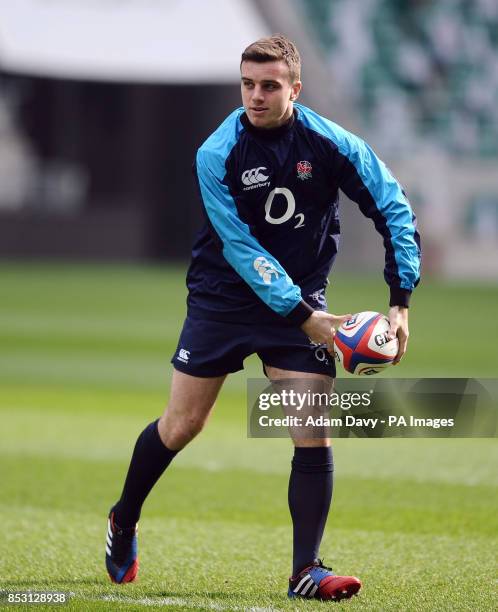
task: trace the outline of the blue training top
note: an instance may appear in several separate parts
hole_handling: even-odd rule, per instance
[[[339,189],[358,204],[363,214],[371,219],[383,239],[386,254],[384,275],[391,292],[390,305],[407,305],[411,292],[419,281],[420,245],[415,218],[404,191],[385,165],[364,141],[308,108],[295,103],[294,115],[287,124],[273,130],[253,127],[242,108],[234,110],[198,150],[194,168],[207,220],[193,247],[191,264],[187,276],[189,316],[224,321],[301,325],[310,313],[310,309],[326,309],[324,294],[328,276],[337,253],[339,239],[338,194]]]

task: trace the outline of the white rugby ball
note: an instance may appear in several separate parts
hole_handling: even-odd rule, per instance
[[[399,344],[397,338],[389,340],[388,335],[390,327],[388,318],[381,313],[373,311],[365,311],[357,313],[339,327],[336,333],[334,341],[334,350],[336,358],[348,372],[359,375],[373,375],[390,366],[398,352]]]

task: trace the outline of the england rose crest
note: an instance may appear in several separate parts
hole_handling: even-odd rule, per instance
[[[305,180],[312,177],[312,166],[310,162],[306,161],[299,161],[297,164],[297,175],[299,179],[304,180]]]

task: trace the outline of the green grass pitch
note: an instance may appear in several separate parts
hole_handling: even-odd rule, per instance
[[[291,448],[289,440],[249,440],[246,436],[245,379],[261,373],[257,359],[248,359],[246,371],[229,379],[206,430],[177,459],[148,499],[141,519],[139,543],[141,564],[139,582],[119,587],[108,582],[103,562],[107,511],[120,492],[134,439],[146,424],[160,414],[167,399],[171,366],[169,362],[184,317],[184,268],[158,267],[2,263],[0,267],[0,588],[12,591],[55,590],[73,593],[66,610],[142,610],[161,606],[169,610],[323,609],[378,610],[495,610],[497,605],[498,497],[498,445],[496,440],[340,440],[335,443],[336,475],[333,504],[322,547],[323,556],[338,572],[359,575],[365,586],[358,597],[340,604],[287,601],[286,584],[290,569],[291,536],[286,497]],[[404,362],[392,372],[399,376],[497,376],[498,290],[497,286],[427,283],[422,284],[413,298],[410,347]],[[369,309],[385,310],[386,289],[382,280],[337,278],[329,289],[330,310],[337,313]]]

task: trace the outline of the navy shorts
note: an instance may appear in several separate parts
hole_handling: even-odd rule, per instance
[[[264,364],[292,371],[324,374],[335,378],[335,361],[324,347],[311,344],[307,336],[299,328],[212,321],[187,317],[182,330],[177,348],[171,362],[177,370],[193,376],[202,377],[215,377],[242,370],[244,359],[255,352]]]

